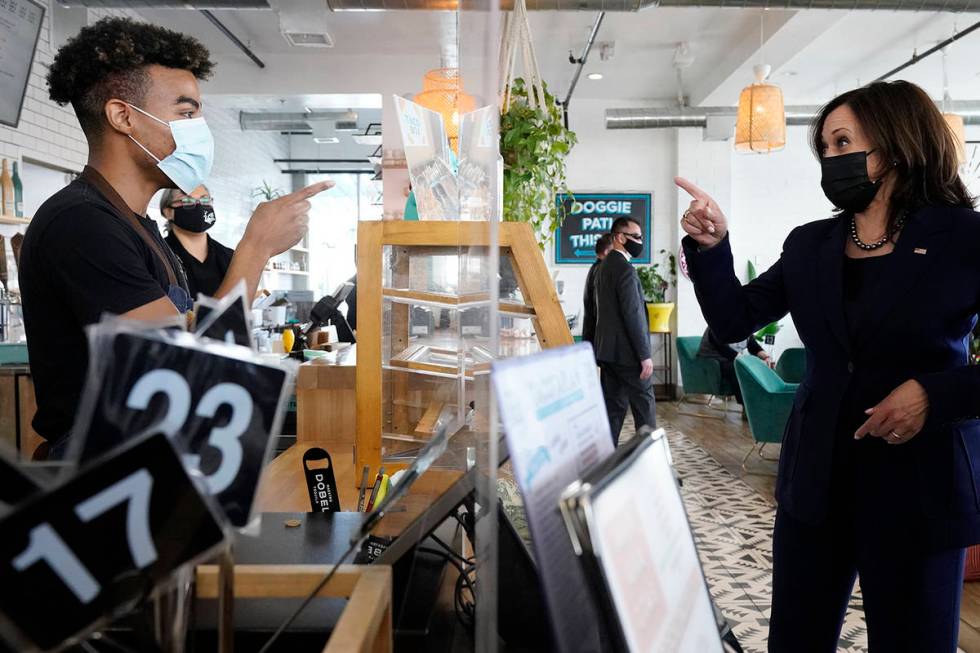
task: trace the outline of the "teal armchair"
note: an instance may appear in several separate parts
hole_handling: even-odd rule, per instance
[[[753,439],[755,443],[742,460],[742,470],[747,472],[746,463],[758,444],[758,455],[762,457],[762,450],[767,443],[780,443],[787,422],[790,416],[798,384],[786,382],[764,362],[755,356],[739,356],[735,362],[735,371],[741,390],[747,418]]]
[[[735,394],[734,389],[726,382],[722,380],[719,364],[717,360],[697,357],[700,348],[701,336],[677,337],[677,344],[678,360],[682,379],[683,394],[682,403],[694,403],[688,401],[688,395],[708,395],[709,399],[706,405],[712,409],[711,402],[714,397],[729,397]],[[681,411],[682,414],[701,417],[716,417],[720,418],[724,416]]]
[[[780,378],[789,383],[798,383],[802,382],[805,371],[805,349],[801,348],[788,348],[780,356],[776,365],[776,372]]]

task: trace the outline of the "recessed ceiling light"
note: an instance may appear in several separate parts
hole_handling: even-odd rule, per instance
[[[591,73],[586,76],[590,80],[600,80],[603,78],[603,74],[599,73]]]

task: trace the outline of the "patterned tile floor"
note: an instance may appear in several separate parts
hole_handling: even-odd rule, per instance
[[[665,428],[670,441],[674,463],[683,481],[682,494],[711,593],[720,609],[732,625],[745,653],[765,653],[767,649],[768,621],[770,611],[772,554],[771,537],[776,507],[740,479],[724,469],[710,454],[661,418],[658,423]],[[867,651],[867,636],[859,588],[856,584],[845,619],[838,648],[841,653],[862,653]],[[525,539],[529,539],[521,498],[507,464],[502,470],[499,491],[510,520]],[[631,422],[628,418],[621,437],[625,441],[634,432]]]
[[[730,621],[741,645],[747,653],[765,653],[770,601],[772,555],[771,534],[775,512],[775,507],[739,478],[726,470],[703,449],[670,425],[662,422],[670,441],[675,465],[683,481],[682,493],[711,593],[722,612]],[[837,651],[854,653],[867,651],[867,637],[859,588],[855,585]]]

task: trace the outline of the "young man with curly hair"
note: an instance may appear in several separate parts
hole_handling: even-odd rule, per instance
[[[210,171],[214,141],[201,115],[202,103],[198,81],[209,78],[214,67],[207,49],[197,40],[160,27],[113,17],[84,28],[58,52],[48,72],[49,97],[58,104],[72,104],[89,146],[88,164],[79,178],[47,200],[37,211],[27,231],[21,253],[19,277],[32,373],[35,384],[38,409],[32,426],[48,442],[55,457],[62,453],[71,427],[87,369],[87,345],[83,328],[108,313],[144,320],[164,319],[187,311],[191,303],[181,266],[161,237],[155,222],[145,216],[149,200],[159,189],[178,187],[188,194],[205,181]],[[224,296],[243,278],[251,295],[268,260],[296,244],[306,230],[311,197],[331,186],[327,181],[259,206],[252,216],[216,296]]]

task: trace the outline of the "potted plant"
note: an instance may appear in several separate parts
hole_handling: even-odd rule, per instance
[[[781,329],[781,324],[774,322],[767,325],[754,334],[755,339],[764,343],[767,336],[771,336],[774,340],[776,335]],[[757,273],[753,263],[750,259],[747,263],[747,274],[749,283],[757,277]]]
[[[666,256],[666,263],[657,262],[644,266],[637,266],[637,270],[647,307],[650,332],[666,333],[670,331],[670,320],[675,304],[667,301],[667,294],[669,289],[676,284],[676,258],[672,252],[662,249],[658,252],[661,257]]]
[[[285,195],[284,191],[279,188],[273,188],[268,182],[263,179],[261,186],[256,187],[251,190],[251,198],[261,198],[266,201],[270,201],[276,199]]]
[[[566,157],[577,141],[576,134],[565,127],[560,106],[544,84],[545,106],[534,109],[528,101],[528,92],[524,79],[515,78],[510,88],[510,104],[500,117],[500,150],[504,163],[503,186],[503,220],[530,223],[542,248],[551,238],[564,219],[564,207],[556,202],[556,194],[569,192],[566,181]]]

